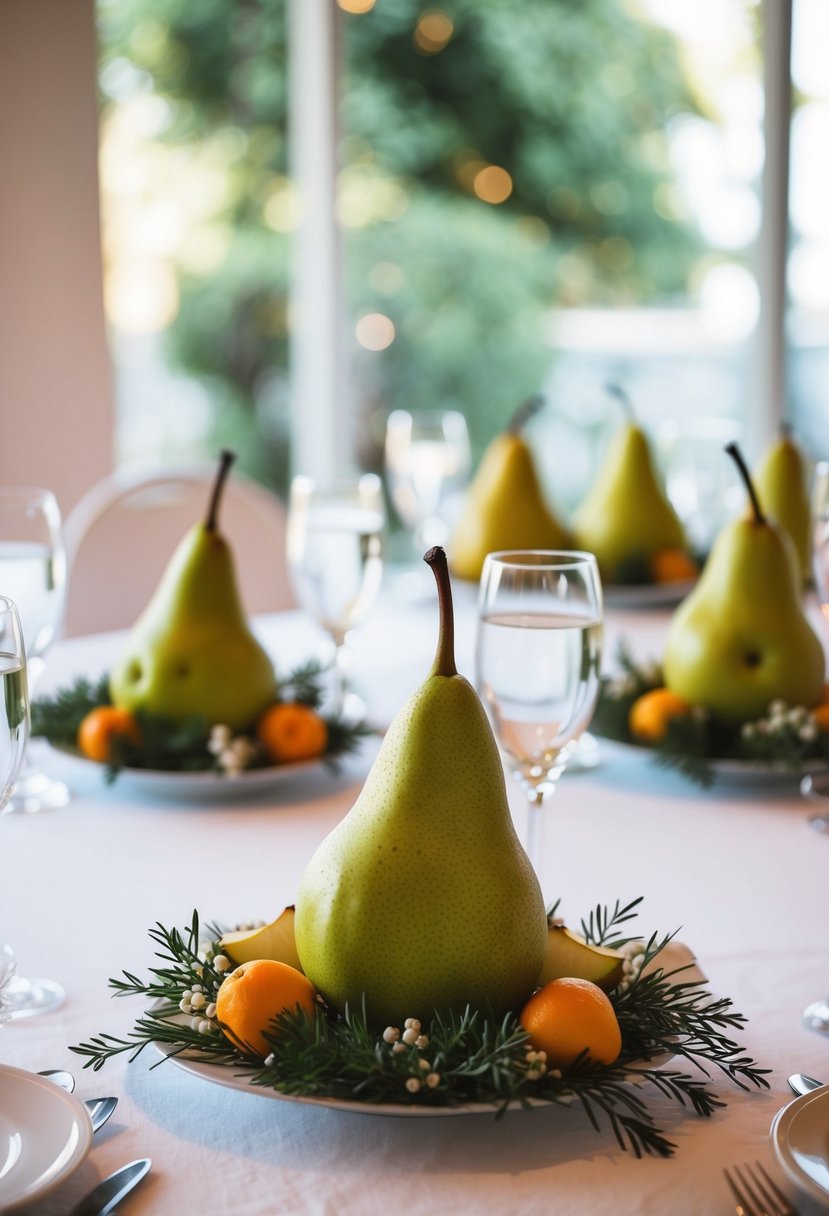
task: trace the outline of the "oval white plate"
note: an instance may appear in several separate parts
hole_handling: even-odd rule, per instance
[[[774,1150],[783,1169],[796,1186],[825,1207],[829,1207],[829,1085],[825,1085],[790,1102],[775,1116],[770,1133]]]
[[[43,1077],[10,1066],[0,1065],[0,1212],[12,1211],[45,1195],[69,1177],[85,1158],[92,1141],[91,1121],[85,1108],[79,1100]]]
[[[115,788],[127,789],[140,794],[185,802],[224,801],[239,796],[252,796],[270,791],[282,783],[313,770],[321,770],[324,766],[324,760],[313,760],[297,763],[247,770],[233,777],[212,771],[184,772],[129,768],[120,769]],[[105,774],[105,766],[81,756],[71,749],[48,745],[61,759],[61,765],[70,775],[73,770],[87,777],[96,777],[103,782]]]
[[[808,773],[815,774],[829,771],[829,766],[820,761],[809,762],[801,768],[791,768],[782,763],[757,760],[725,759],[709,759],[708,764],[712,772],[720,783],[733,786],[779,785],[783,784],[796,785]],[[655,753],[648,747],[628,743],[595,734],[600,746],[616,749],[625,754],[652,761]]]
[[[637,585],[603,584],[603,595],[605,606],[612,608],[654,608],[675,606],[683,600],[696,583],[696,579],[669,582]]]

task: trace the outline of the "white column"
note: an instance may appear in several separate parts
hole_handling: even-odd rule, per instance
[[[351,456],[342,247],[341,233],[336,216],[336,182],[338,165],[340,53],[339,10],[333,0],[290,0],[290,132],[292,171],[299,195],[301,221],[296,237],[292,310],[291,381],[294,471],[325,477],[349,470]]]
[[[761,447],[772,437],[787,414],[786,355],[786,270],[788,243],[789,153],[791,109],[791,79],[790,75],[792,0],[763,0],[764,33],[765,137],[765,162],[762,185],[763,218],[758,247],[757,271],[761,302],[755,355],[757,396],[750,409],[754,446]]]

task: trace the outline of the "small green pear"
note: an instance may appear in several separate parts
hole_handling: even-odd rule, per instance
[[[807,582],[810,576],[811,558],[811,517],[807,469],[802,451],[786,429],[767,450],[754,474],[754,482],[763,511],[784,527],[794,543],[799,563],[802,581]]]
[[[296,904],[296,942],[303,969],[325,999],[336,1009],[359,1008],[364,998],[371,1022],[401,1026],[406,1017],[429,1018],[434,1010],[492,1007],[497,1015],[520,1008],[532,992],[542,964],[547,928],[543,899],[535,873],[515,833],[507,800],[503,767],[487,716],[473,687],[455,668],[451,592],[445,552],[437,546],[424,555],[438,582],[441,624],[436,657],[429,676],[398,713],[388,732],[359,797],[348,814],[323,841],[304,871]]]
[[[271,659],[250,630],[239,597],[231,548],[217,527],[218,506],[233,454],[223,451],[205,522],[197,523],[182,540],[171,559],[148,606],[133,627],[124,650],[110,674],[110,694],[114,704],[132,712],[140,710],[174,721],[200,715],[211,724],[224,723],[236,731],[250,729],[276,695],[276,679]]]
[[[468,491],[463,511],[456,525],[449,548],[450,565],[454,574],[463,579],[478,581],[486,553],[509,549],[562,549],[572,546],[567,532],[554,516],[544,497],[531,450],[521,433],[524,423],[543,406],[543,398],[535,397],[522,404],[514,414],[506,429],[490,443]]]
[[[251,930],[232,930],[222,935],[219,942],[222,951],[234,962],[238,964],[264,959],[285,963],[301,971],[301,966],[296,948],[294,927],[295,909],[291,904],[272,922]]]
[[[607,389],[625,405],[629,417],[612,436],[592,488],[574,515],[572,527],[577,546],[595,554],[603,578],[611,584],[646,580],[650,562],[661,549],[688,550],[683,527],[667,497],[657,475],[646,435],[634,420],[627,396],[614,385]],[[631,577],[629,570],[645,568],[645,579]]]
[[[663,662],[665,685],[691,704],[708,708],[726,722],[739,723],[763,717],[771,700],[781,699],[792,705],[814,706],[822,697],[825,664],[823,646],[802,610],[799,569],[793,544],[787,532],[764,515],[745,463],[735,443],[725,448],[738,465],[750,496],[751,514],[728,525],[717,538],[696,587],[673,614],[668,632]]]
[[[552,980],[562,978],[579,978],[592,981],[605,991],[610,991],[621,980],[623,973],[624,957],[619,951],[609,947],[592,945],[579,935],[562,925],[552,923],[548,929],[547,941],[542,968],[537,981],[537,986],[542,987]]]

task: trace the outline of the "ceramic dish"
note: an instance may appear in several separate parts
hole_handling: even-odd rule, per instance
[[[11,1212],[44,1196],[69,1177],[85,1158],[92,1142],[92,1129],[88,1112],[79,1100],[42,1076],[0,1064],[0,1212]]]
[[[798,1188],[824,1207],[829,1209],[829,1085],[825,1085],[796,1099],[778,1112],[772,1124],[770,1134],[775,1153],[784,1171]]]
[[[671,607],[680,603],[695,585],[696,579],[651,584],[629,585],[603,583],[603,594],[604,602],[607,607],[622,609],[627,608],[650,608]]]
[[[799,768],[792,768],[782,763],[759,760],[723,759],[710,758],[707,762],[718,783],[736,787],[744,786],[749,787],[773,785],[778,786],[785,785],[796,786],[806,774],[815,774],[829,772],[829,766],[818,760],[808,762]],[[597,735],[601,749],[616,749],[621,754],[638,757],[654,763],[654,753],[647,747],[624,742]]]
[[[269,792],[294,778],[302,777],[313,771],[324,771],[324,760],[309,761],[244,771],[237,776],[229,776],[213,771],[187,772],[126,768],[119,771],[115,788],[147,796],[185,802],[222,802]],[[72,750],[49,745],[60,759],[62,768],[71,779],[71,773],[103,782],[105,778],[105,766],[87,759]]]

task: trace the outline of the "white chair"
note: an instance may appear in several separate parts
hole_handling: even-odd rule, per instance
[[[168,470],[156,473],[116,472],[94,485],[70,512],[64,524],[69,574],[64,637],[131,626],[148,602],[175,547],[190,527],[206,515],[215,466]],[[242,601],[248,613],[275,611],[296,606],[287,574],[285,550],[285,511],[279,499],[261,485],[232,470],[224,489],[219,514],[219,529],[232,547]]]

